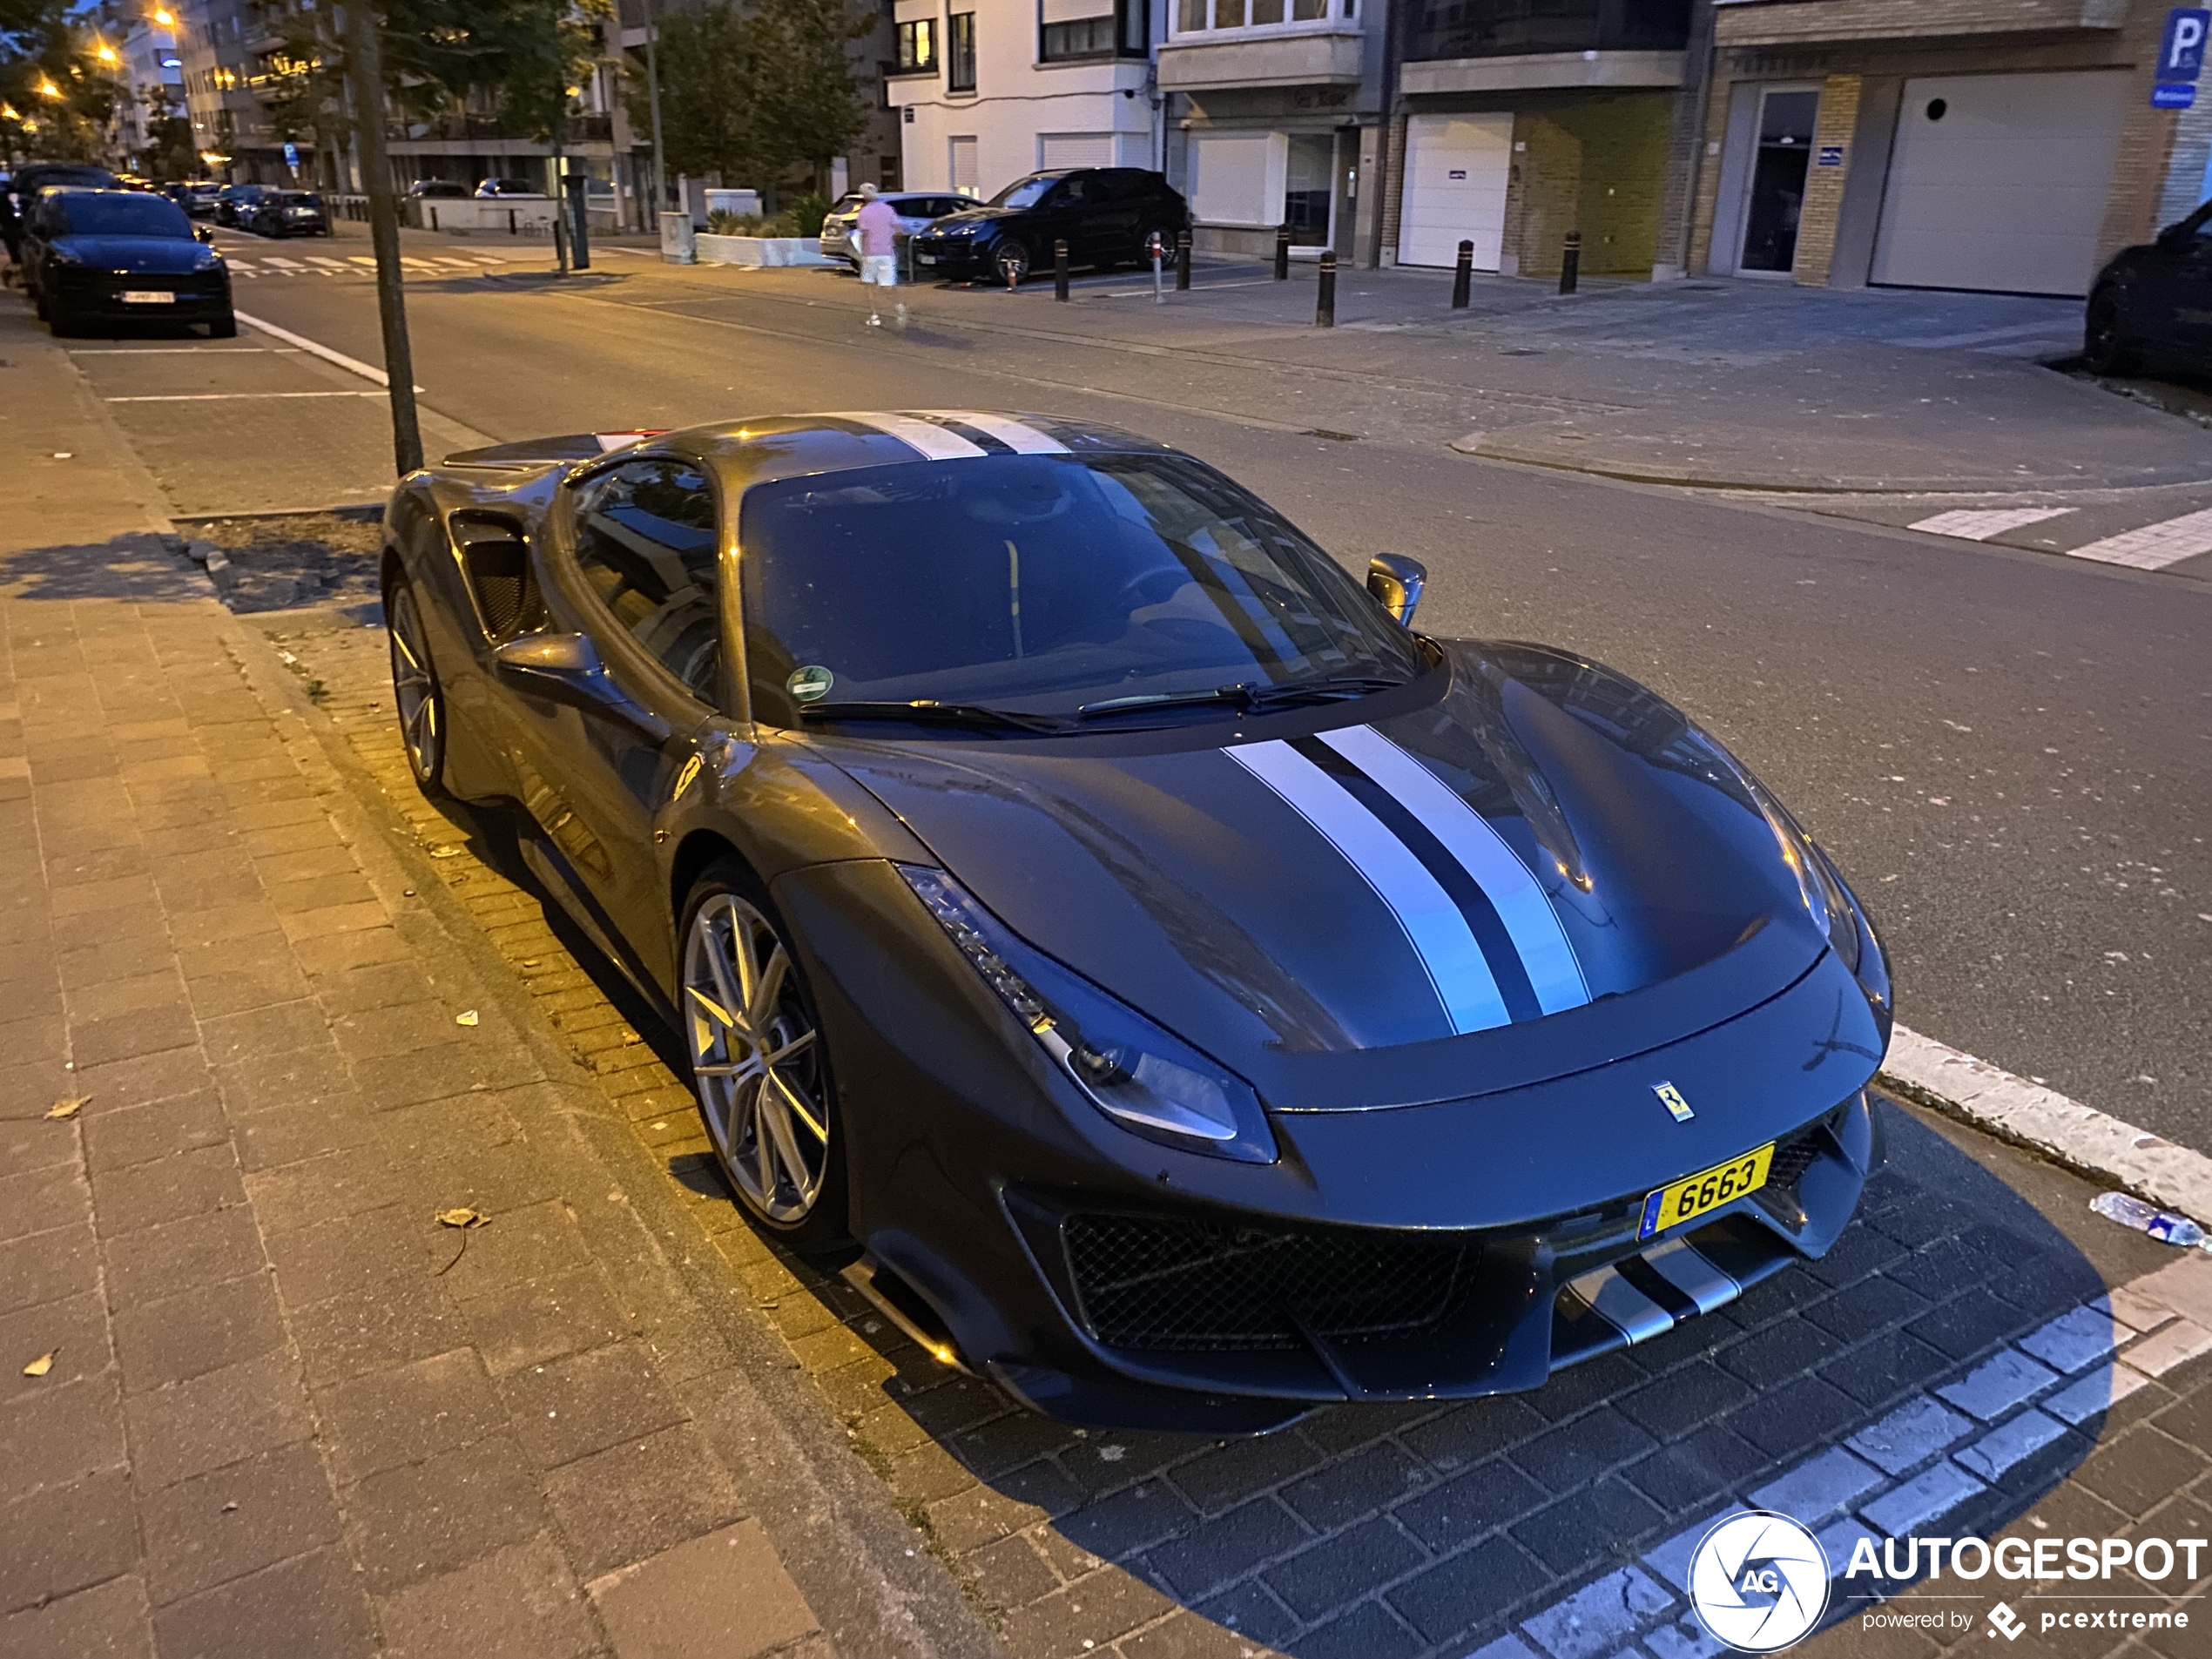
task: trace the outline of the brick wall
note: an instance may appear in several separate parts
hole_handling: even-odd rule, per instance
[[[1858,75],[1831,75],[1823,83],[1813,140],[1813,152],[1808,168],[1793,268],[1794,280],[1801,286],[1827,286],[1844,185],[1852,160],[1851,142],[1858,112],[1862,82]],[[1818,164],[1823,148],[1842,147],[1844,165],[1825,166]]]
[[[1406,156],[1407,118],[1402,112],[1391,117],[1388,124],[1384,174],[1381,183],[1383,192],[1382,220],[1379,241],[1382,264],[1395,265],[1399,233],[1402,185]]]

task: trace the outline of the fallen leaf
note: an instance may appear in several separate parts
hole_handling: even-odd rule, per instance
[[[23,1374],[28,1377],[37,1378],[45,1376],[51,1369],[56,1353],[50,1352],[24,1366]]]
[[[626,1045],[633,1045],[642,1042],[641,1036],[637,1032],[624,1027],[620,1033],[623,1042]]]
[[[521,965],[524,968],[534,968],[540,965],[539,959],[525,959]]]
[[[455,1229],[468,1229],[487,1224],[489,1217],[469,1207],[457,1207],[436,1212],[435,1218],[441,1224]]]
[[[58,1098],[44,1116],[49,1120],[64,1120],[75,1117],[89,1101],[90,1096]]]
[[[460,1026],[472,1028],[477,1027],[480,1023],[480,1016],[476,1010],[471,1009],[456,1015],[455,1022]]]

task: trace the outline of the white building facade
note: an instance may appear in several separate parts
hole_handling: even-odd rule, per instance
[[[1170,0],[894,0],[898,53],[886,77],[887,95],[900,123],[902,188],[949,191],[986,200],[1015,180],[1040,169],[1075,166],[1162,167],[1162,130],[1151,59],[1165,28],[1165,17],[1154,15]]]

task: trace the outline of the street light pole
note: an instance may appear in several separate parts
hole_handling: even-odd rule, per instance
[[[422,466],[423,452],[414,396],[410,348],[405,316],[396,203],[386,149],[385,106],[381,71],[380,28],[370,0],[347,0],[347,55],[353,90],[356,145],[363,176],[376,269],[378,301],[397,470],[403,475]]]

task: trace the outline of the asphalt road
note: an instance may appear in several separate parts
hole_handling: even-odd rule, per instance
[[[734,283],[707,294],[616,257],[589,287],[518,275],[424,281],[408,293],[417,376],[437,433],[465,427],[501,440],[806,409],[960,406],[1044,410],[1118,422],[1187,448],[1258,489],[1354,568],[1379,550],[1413,555],[1432,571],[1421,622],[1437,633],[1560,643],[1645,678],[1709,725],[1773,786],[1838,859],[1874,912],[1893,955],[1901,1017],[1925,1032],[2203,1151],[2212,1140],[2212,594],[2202,583],[1967,543],[1940,544],[1874,525],[1468,458],[1447,449],[1435,388],[1408,383],[1402,421],[1329,419],[1336,399],[1373,416],[1388,388],[1274,371],[1264,361],[1109,354],[933,319],[903,336],[865,329],[853,285],[821,275],[817,305]],[[296,506],[355,497],[388,452],[371,401],[334,398],[112,406],[143,452],[186,460],[194,497]],[[239,285],[242,309],[355,357],[381,361],[373,291],[364,281],[303,277]],[[339,388],[339,373],[307,359],[270,355],[233,363],[158,355],[98,365],[103,392],[140,373],[236,374],[248,389]],[[241,446],[214,412],[266,420],[281,408],[283,425]],[[1383,433],[1356,442],[1305,435],[1306,427]],[[1016,299],[1024,322],[1049,314]]]

